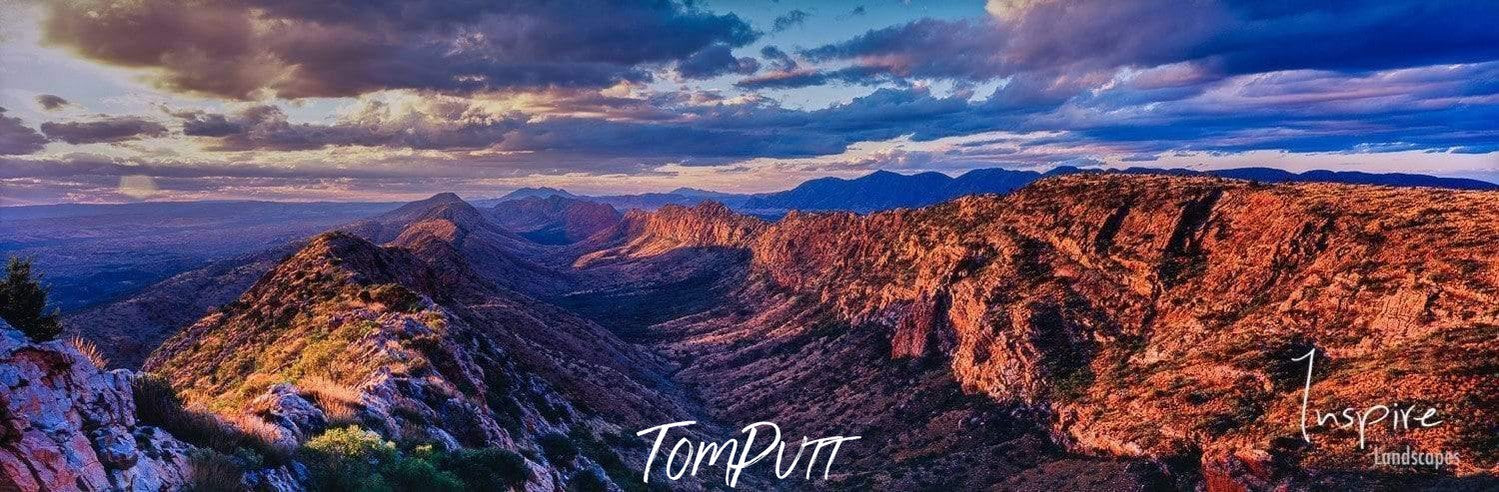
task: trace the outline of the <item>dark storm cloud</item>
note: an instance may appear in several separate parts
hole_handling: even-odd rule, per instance
[[[167,135],[167,127],[155,122],[136,117],[102,117],[94,120],[70,122],[45,122],[40,125],[40,129],[49,139],[61,141],[71,144],[110,143]]]
[[[6,108],[0,107],[0,155],[20,155],[34,153],[45,147],[47,139],[35,130],[24,125],[19,118],[4,116]]]
[[[62,108],[63,107],[69,105],[69,101],[59,96],[48,94],[37,95],[36,98],[37,103],[44,109],[50,111]]]
[[[797,9],[775,18],[772,24],[773,30],[777,32],[784,31],[797,26],[804,24],[810,15],[807,12]]]
[[[735,15],[715,15],[670,1],[601,4],[584,0],[530,1],[427,0],[412,2],[308,2],[285,0],[250,0],[182,5],[174,0],[112,1],[49,2],[50,12],[44,27],[46,40],[96,60],[119,65],[158,69],[157,83],[169,89],[247,100],[266,93],[285,98],[347,96],[385,89],[405,88],[460,92],[520,87],[605,87],[621,81],[646,81],[651,67],[681,61],[713,45],[742,46],[756,39],[757,33]]]
[[[709,78],[732,73],[746,75],[756,72],[759,68],[759,62],[752,57],[736,58],[733,54],[729,46],[720,44],[708,47],[682,61],[677,67],[679,74],[686,78],[693,79]]]

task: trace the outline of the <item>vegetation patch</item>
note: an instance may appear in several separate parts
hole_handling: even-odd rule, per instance
[[[430,446],[419,446],[405,451],[373,432],[354,426],[332,429],[308,441],[301,450],[311,476],[310,489],[315,490],[412,491],[505,490],[525,483],[531,476],[523,458],[513,452],[497,448],[462,450],[446,453],[433,450]]]

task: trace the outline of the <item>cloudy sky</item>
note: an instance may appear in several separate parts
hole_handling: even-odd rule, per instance
[[[855,176],[874,170],[959,172],[982,167],[1044,169],[1058,165],[1215,168],[1251,166],[1422,173],[1499,180],[1499,3],[1484,1],[991,0],[987,3],[879,0],[844,2],[747,1],[639,2],[460,0],[0,0],[0,204],[242,198],[285,200],[413,199],[443,190],[483,198],[531,184],[595,193],[662,191],[681,186],[752,192],[782,189],[814,176]]]

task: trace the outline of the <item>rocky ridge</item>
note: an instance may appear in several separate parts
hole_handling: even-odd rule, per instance
[[[158,428],[137,423],[131,385],[132,373],[125,370],[104,371],[94,366],[83,354],[62,340],[34,344],[5,322],[0,320],[0,401],[0,489],[32,492],[77,490],[98,491],[106,490],[153,491],[177,489],[188,481],[188,446]]]
[[[497,447],[525,452],[532,479],[525,488],[548,491],[594,470],[614,481],[625,480],[625,462],[644,461],[639,449],[608,450],[560,462],[542,452],[541,439],[554,434],[587,441],[618,439],[624,431],[659,421],[693,420],[691,408],[663,376],[663,362],[621,342],[598,326],[489,282],[468,269],[461,252],[429,244],[421,257],[404,248],[380,247],[348,234],[332,233],[318,237],[252,287],[239,301],[211,315],[169,340],[147,361],[146,370],[165,376],[188,403],[203,406],[249,428],[274,428],[275,439],[292,448],[335,426],[356,424],[395,442],[424,443],[446,450]]]

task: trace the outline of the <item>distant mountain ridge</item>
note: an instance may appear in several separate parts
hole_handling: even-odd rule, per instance
[[[545,198],[527,197],[522,199],[502,201],[489,210],[489,217],[499,225],[532,241],[542,244],[570,244],[584,239],[621,221],[623,216],[611,205],[553,194]]]
[[[1167,169],[1134,167],[1123,169],[1085,169],[1062,165],[1045,172],[996,168],[973,169],[955,177],[936,172],[903,174],[881,169],[856,178],[823,177],[806,181],[789,190],[756,194],[738,194],[682,187],[666,193],[596,196],[579,195],[555,188],[522,188],[497,199],[475,201],[476,206],[487,206],[518,198],[558,196],[607,204],[621,210],[654,210],[667,205],[691,206],[705,200],[718,201],[737,211],[775,218],[789,210],[872,212],[897,208],[914,208],[932,205],[966,195],[1008,193],[1044,177],[1091,172],[1109,172],[1131,174],[1159,174],[1181,176],[1209,176],[1274,183],[1299,183],[1318,182],[1406,187],[1430,187],[1466,190],[1496,190],[1499,185],[1475,179],[1442,177],[1418,174],[1315,170],[1298,173],[1273,168],[1255,167],[1213,170]]]
[[[526,198],[530,197],[545,198],[555,195],[570,198],[574,198],[578,196],[564,190],[555,188],[545,187],[525,187],[513,191],[501,197],[500,200],[508,200]]]
[[[791,190],[761,195],[749,200],[742,208],[751,210],[779,209],[784,210],[833,210],[858,212],[862,213],[897,208],[911,208],[935,204],[968,194],[993,193],[1008,193],[1046,175],[1033,171],[1020,171],[992,168],[969,171],[955,178],[936,172],[927,172],[911,175],[905,175],[881,170],[855,179],[821,178],[806,182]]]
[[[1358,171],[1344,171],[1314,170],[1297,173],[1274,168],[1256,167],[1217,170],[1197,171],[1178,169],[1129,168],[1122,171],[1128,173],[1164,174],[1181,175],[1202,175],[1277,183],[1308,182],[1318,182],[1406,187],[1430,187],[1469,190],[1499,190],[1499,184],[1474,179],[1443,177],[1418,174],[1400,173],[1370,173]]]

